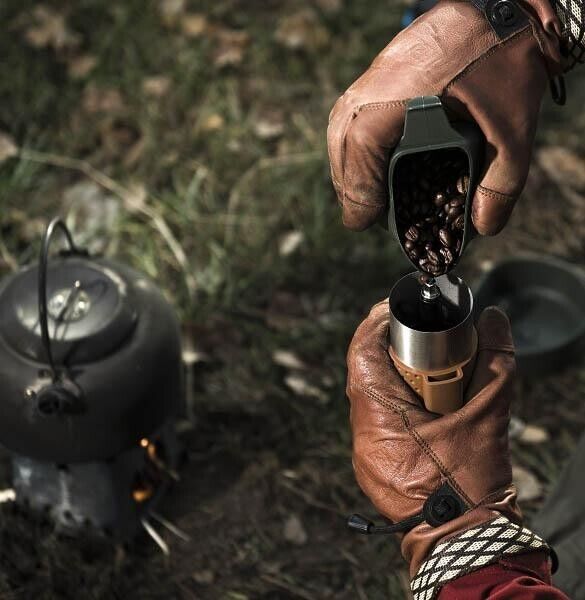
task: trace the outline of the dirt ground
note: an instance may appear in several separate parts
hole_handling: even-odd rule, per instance
[[[36,258],[42,227],[53,214],[62,214],[85,245],[130,263],[155,278],[181,316],[185,340],[195,351],[192,428],[181,435],[187,454],[180,480],[158,510],[192,538],[186,543],[163,531],[172,553],[166,558],[146,535],[125,546],[94,538],[71,538],[58,533],[45,518],[8,503],[0,506],[0,600],[88,599],[317,600],[370,600],[407,598],[408,578],[395,539],[355,537],[344,528],[349,513],[374,514],[353,479],[347,416],[344,355],[353,331],[370,306],[386,295],[394,279],[407,269],[388,234],[381,229],[357,235],[343,230],[330,186],[324,140],[328,109],[397,29],[403,5],[375,0],[162,1],[110,3],[100,0],[41,3],[28,0],[1,5],[0,68],[0,134],[19,150],[0,164],[0,276]],[[528,186],[509,226],[499,238],[475,241],[459,271],[471,283],[498,257],[545,251],[585,266],[585,113],[585,72],[569,78],[569,102],[562,110],[546,101]],[[572,452],[584,428],[585,364],[578,360],[569,369],[537,379],[519,376],[513,414],[530,425],[532,434],[512,441],[513,458],[527,518],[535,513]],[[9,456],[0,452],[0,490],[10,486]]]

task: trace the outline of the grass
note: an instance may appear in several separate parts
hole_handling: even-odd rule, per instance
[[[12,135],[29,159],[12,159],[0,166],[0,275],[7,275],[12,265],[35,261],[41,231],[51,215],[63,214],[84,243],[97,246],[154,278],[180,314],[185,335],[207,358],[195,366],[195,429],[185,439],[190,458],[181,486],[162,508],[195,538],[187,548],[176,543],[169,563],[142,540],[125,550],[67,540],[26,512],[0,510],[1,569],[0,592],[8,598],[70,598],[82,588],[88,598],[369,599],[404,597],[404,568],[395,541],[355,539],[344,532],[342,516],[357,510],[371,514],[369,502],[359,493],[351,472],[344,357],[350,336],[370,305],[386,295],[393,279],[406,268],[388,234],[381,229],[357,235],[343,230],[329,179],[324,135],[328,111],[337,97],[396,31],[402,4],[362,0],[337,7],[333,0],[245,2],[236,0],[190,2],[176,17],[161,15],[162,1],[109,3],[98,0],[48,3],[77,40],[64,48],[33,47],[27,39],[38,16],[36,1],[3,3],[0,18],[6,25],[0,44],[0,130]],[[576,417],[584,390],[582,366],[563,374],[536,383],[520,380],[517,413],[552,432],[552,442],[537,446],[513,445],[514,457],[551,486],[584,425]],[[563,116],[547,104],[539,144],[564,143],[583,156],[582,76]],[[480,243],[463,266],[471,275],[483,258],[523,248],[525,225],[513,228],[509,241]],[[319,393],[297,397],[285,383],[291,370],[274,363],[273,353],[282,349],[295,353],[308,367],[297,375]],[[304,43],[296,51],[282,45],[276,37],[300,10]],[[283,526],[290,514],[299,515],[309,542],[299,546],[283,539]],[[71,77],[71,66],[83,55],[95,59],[95,67],[83,76]],[[184,32],[190,12],[205,17],[202,33],[192,38]],[[166,92],[145,92],[145,83],[154,76],[168,79]],[[241,52],[241,63],[217,66],[221,52]],[[303,234],[297,249],[288,253],[280,249],[289,234]],[[543,206],[559,193],[553,184],[541,189]],[[114,206],[114,220],[105,219],[105,206]]]

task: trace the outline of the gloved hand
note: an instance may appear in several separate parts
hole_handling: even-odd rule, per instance
[[[387,300],[375,306],[356,332],[348,352],[348,373],[347,392],[351,405],[351,423],[353,438],[353,465],[359,485],[381,514],[395,523],[417,515],[437,497],[437,491],[445,492],[460,503],[461,514],[443,523],[429,524],[428,518],[403,535],[401,546],[403,556],[410,564],[411,577],[424,572],[425,566],[434,562],[428,557],[448,554],[453,561],[461,560],[459,568],[469,570],[497,561],[499,556],[546,549],[545,542],[521,526],[521,514],[516,502],[508,445],[508,428],[515,364],[510,327],[506,315],[496,308],[487,309],[481,316],[478,326],[478,351],[475,368],[466,393],[466,404],[457,412],[443,416],[426,411],[421,401],[398,374],[388,353],[388,305]],[[462,544],[442,544],[447,540],[477,542],[483,537],[490,541],[471,551]],[[457,576],[457,569],[446,560],[451,579]]]
[[[344,224],[352,230],[364,230],[385,215],[388,199],[387,171],[390,155],[402,135],[406,104],[410,98],[425,95],[437,95],[455,116],[476,121],[486,137],[486,165],[472,204],[472,218],[478,233],[485,235],[494,235],[503,228],[526,181],[540,106],[549,78],[563,71],[560,47],[561,25],[548,0],[515,0],[507,6],[513,6],[520,29],[500,39],[485,15],[468,0],[441,0],[437,5],[396,36],[366,71],[335,104],[330,116],[328,142],[332,179],[343,213]]]

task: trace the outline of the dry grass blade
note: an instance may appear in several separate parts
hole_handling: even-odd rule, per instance
[[[122,185],[104,173],[95,168],[86,161],[65,156],[22,148],[19,155],[21,159],[39,163],[78,171],[84,174],[98,184],[119,197],[124,203],[128,207],[148,218],[154,227],[158,231],[169,247],[178,265],[183,272],[186,286],[191,296],[196,290],[196,281],[191,273],[186,254],[164,219],[156,210],[137,198],[136,191]]]
[[[240,178],[234,186],[229,196],[227,207],[227,216],[233,216],[239,207],[243,191],[252,180],[256,176],[262,171],[272,169],[306,164],[308,162],[322,160],[323,156],[321,152],[315,151],[310,152],[258,159]],[[232,241],[232,231],[226,226],[224,234],[224,244],[227,245]]]

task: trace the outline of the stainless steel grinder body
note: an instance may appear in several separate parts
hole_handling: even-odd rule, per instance
[[[477,348],[477,334],[474,326],[473,307],[473,297],[471,291],[461,279],[452,274],[446,274],[436,279],[436,285],[440,293],[436,299],[426,303],[421,292],[420,273],[414,272],[400,279],[391,290],[389,301],[390,355],[398,371],[411,388],[423,398],[426,407],[429,411],[442,414],[455,411],[463,405],[464,391],[473,366]]]

